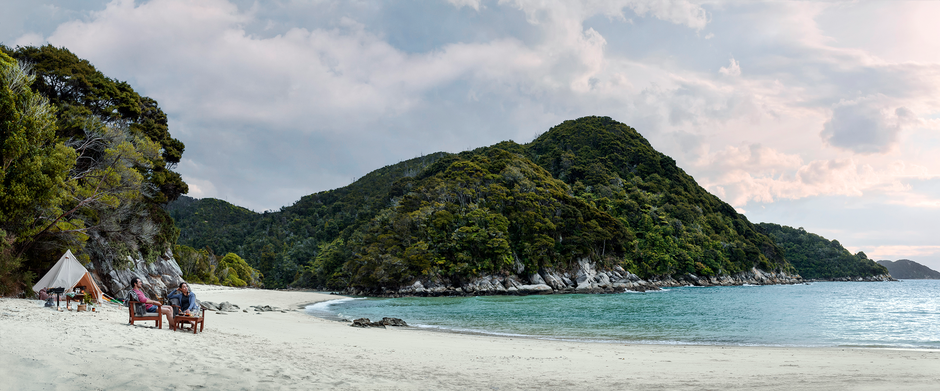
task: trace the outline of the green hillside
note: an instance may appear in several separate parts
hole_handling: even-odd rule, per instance
[[[802,228],[795,228],[769,223],[759,223],[759,227],[772,238],[784,250],[787,259],[804,279],[833,279],[849,277],[863,277],[884,275],[888,274],[888,270],[883,266],[870,259],[862,252],[853,255],[836,240],[831,241],[821,236],[806,231]]]
[[[218,205],[223,201],[183,199],[167,207],[182,231],[179,243],[198,248],[208,245],[217,253],[236,252],[264,274],[266,287],[292,285],[333,288],[394,289],[417,280],[444,280],[456,284],[482,275],[503,273],[524,276],[545,268],[566,269],[579,259],[588,258],[604,269],[619,266],[643,277],[679,275],[728,275],[755,267],[769,271],[793,271],[778,247],[743,216],[699,186],[667,156],[655,151],[636,130],[605,117],[587,117],[559,124],[528,145],[508,141],[458,154],[438,153],[379,169],[346,187],[310,195],[277,212],[257,214]],[[212,233],[193,232],[200,224],[213,226]]]

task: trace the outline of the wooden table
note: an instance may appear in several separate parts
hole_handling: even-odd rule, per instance
[[[197,332],[197,325],[198,327],[198,331],[203,331],[204,325],[204,316],[198,316],[194,315],[190,316],[182,315],[178,315],[174,317],[175,325],[175,329],[180,329],[184,323],[188,323],[192,322],[193,326],[193,333],[196,334]]]
[[[74,294],[74,296],[70,296],[66,295],[66,307],[69,308],[69,304],[73,301],[79,303],[77,304],[82,304],[85,296],[85,294]]]

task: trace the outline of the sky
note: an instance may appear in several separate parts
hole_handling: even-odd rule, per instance
[[[940,243],[936,236],[940,213],[940,61],[940,2],[612,0],[557,1],[549,0],[334,1],[328,0],[152,0],[146,1],[0,0],[0,43],[11,47],[50,44],[68,49],[112,78],[129,82],[140,94],[156,99],[168,116],[171,134],[187,145],[178,170],[190,187],[189,196],[218,198],[256,211],[276,210],[312,193],[341,187],[378,168],[437,151],[458,152],[509,140],[526,143],[563,121],[590,115],[608,116],[635,128],[703,186],[755,222],[770,222],[807,229],[875,259],[911,259],[940,271]]]

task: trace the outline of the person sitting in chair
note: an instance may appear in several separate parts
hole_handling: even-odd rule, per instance
[[[196,313],[197,311],[196,295],[190,291],[188,283],[182,282],[177,289],[170,293],[167,297],[169,299],[174,299],[178,300],[180,312],[186,315],[190,315]]]
[[[148,299],[142,290],[143,288],[143,283],[139,277],[134,277],[131,282],[133,288],[133,292],[139,302],[146,304],[145,308],[147,312],[156,313],[159,307],[161,314],[165,315],[170,325],[174,325],[174,316],[172,308],[169,306],[158,307],[157,305],[162,304],[158,301]]]

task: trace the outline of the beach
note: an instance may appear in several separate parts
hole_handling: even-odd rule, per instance
[[[934,390],[940,382],[940,350],[918,349],[818,348],[624,344],[574,342],[437,332],[415,328],[352,328],[349,323],[315,318],[301,310],[307,304],[339,298],[318,292],[241,289],[193,284],[193,290],[201,301],[233,303],[248,312],[207,313],[204,333],[196,333],[152,328],[153,321],[129,325],[127,308],[107,305],[98,312],[53,311],[36,300],[0,298],[0,390],[135,389],[281,390],[286,389],[445,389],[514,390],[518,389],[733,390],[737,389]],[[284,310],[258,313],[248,306],[267,305]]]

